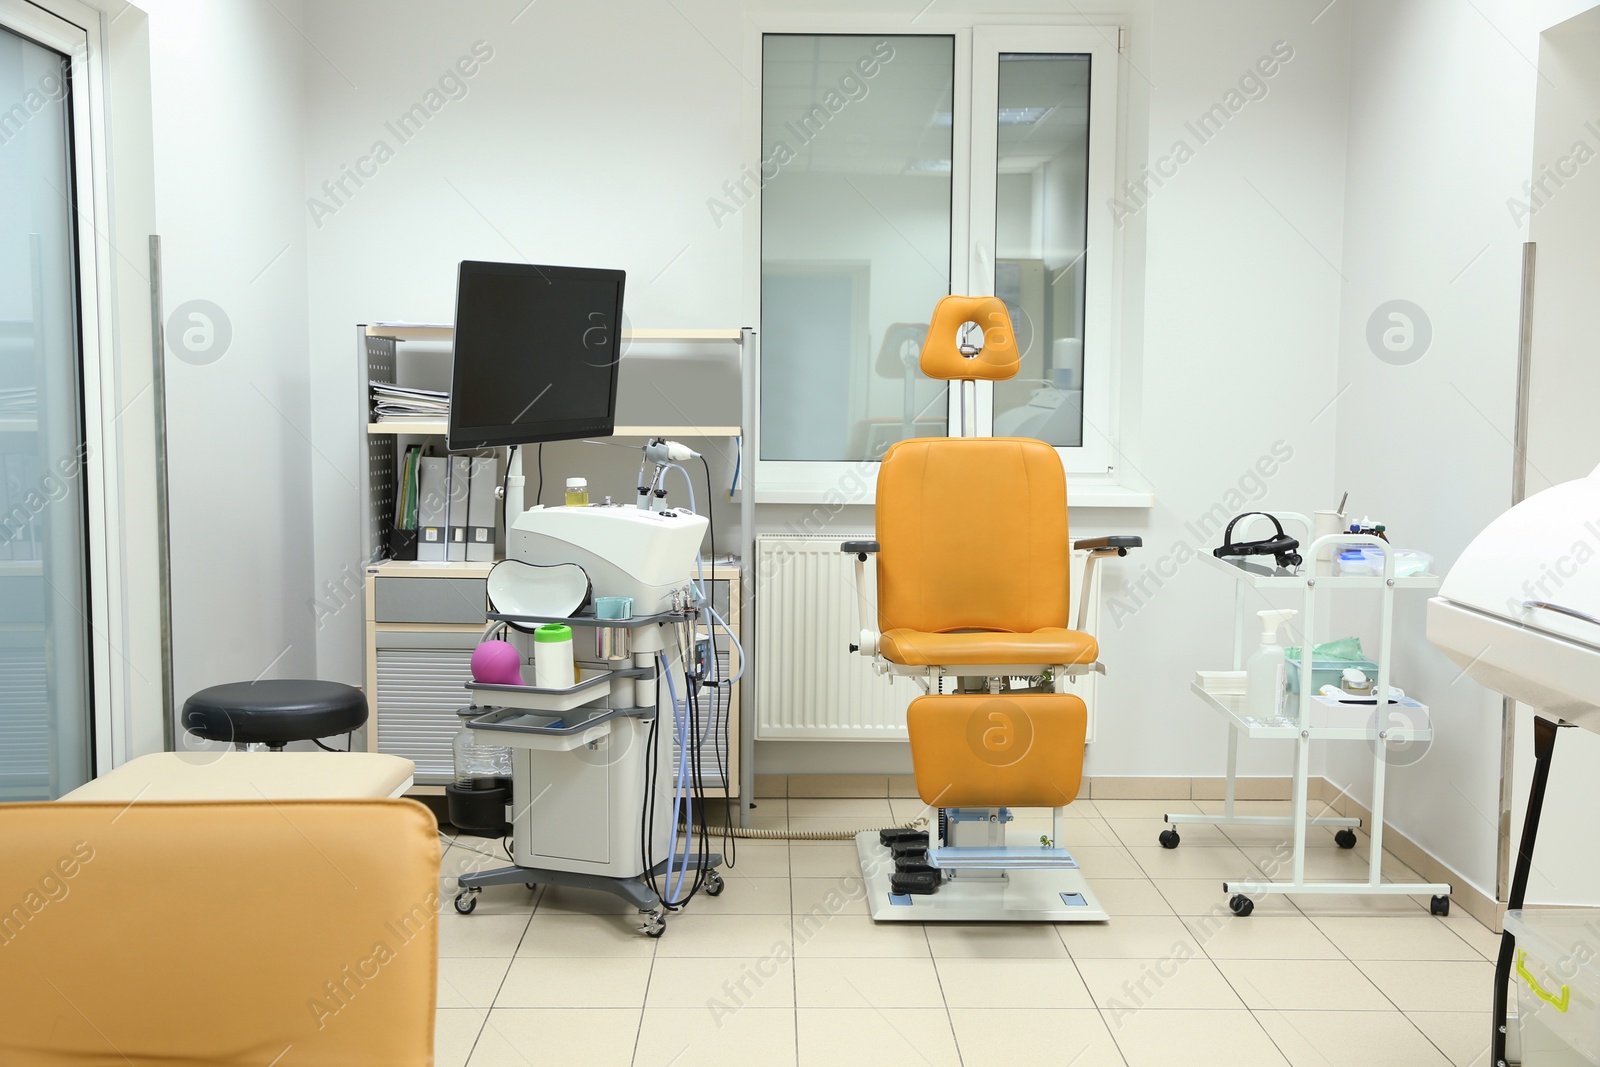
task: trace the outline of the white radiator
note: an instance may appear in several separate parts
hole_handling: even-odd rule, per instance
[[[756,538],[756,604],[758,659],[755,737],[761,740],[906,740],[905,709],[920,690],[912,680],[876,675],[867,658],[847,650],[860,634],[854,572],[855,557],[839,550],[846,539],[870,539],[873,534],[842,532],[828,535],[761,535]],[[1094,740],[1096,674],[1079,677],[1069,688],[1087,702],[1089,739]],[[876,620],[875,568],[870,556],[866,568],[869,587],[869,618]],[[1074,553],[1074,622],[1084,556]],[[1088,619],[1089,632],[1098,633],[1099,596],[1092,597]]]

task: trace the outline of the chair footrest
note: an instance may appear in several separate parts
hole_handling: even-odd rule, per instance
[[[1028,869],[1078,869],[1078,864],[1069,852],[1063,849],[1038,847],[944,847],[930,851],[928,861],[930,865],[944,870],[977,869],[1017,870]]]

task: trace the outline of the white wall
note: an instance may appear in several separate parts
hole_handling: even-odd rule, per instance
[[[301,3],[276,0],[148,0],[157,223],[163,240],[166,310],[198,298],[217,304],[231,325],[232,343],[218,360],[203,366],[166,356],[175,686],[177,700],[206,685],[255,677],[316,676],[317,653],[310,611],[313,471],[324,462],[313,445],[307,394],[305,244],[301,183],[302,106],[305,42],[293,24],[305,18]],[[137,245],[120,253],[143,264],[146,250]]]
[[[1436,0],[1395,5],[1374,0],[1355,5],[1340,336],[1337,488],[1351,490],[1351,509],[1387,521],[1393,541],[1432,552],[1441,574],[1482,527],[1509,504],[1522,231],[1505,206],[1528,176],[1532,146],[1538,31],[1550,21],[1542,5],[1501,2],[1472,7]],[[1396,597],[1395,680],[1431,707],[1438,731],[1424,759],[1390,775],[1389,821],[1491,896],[1494,889],[1500,746],[1500,698],[1467,680],[1424,638],[1424,596]],[[1408,299],[1422,308],[1432,325],[1432,344],[1409,366],[1378,360],[1367,343],[1368,320],[1378,306],[1391,299]],[[1370,778],[1369,751],[1351,745],[1324,764],[1329,777],[1364,799]],[[1342,624],[1375,636],[1370,615],[1357,611],[1339,615]]]

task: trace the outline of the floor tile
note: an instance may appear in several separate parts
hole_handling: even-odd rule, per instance
[[[641,1012],[640,1008],[586,1008],[579,1010],[548,1008],[499,1008],[491,1011],[469,1062],[469,1067],[529,1067],[533,1064],[581,1063],[589,1067],[627,1067],[632,1063]]]
[[[1108,1028],[1130,1067],[1287,1067],[1288,1062],[1250,1011],[1135,1010],[1124,1013],[1104,1013]]]
[[[1323,1009],[1334,1011],[1394,1011],[1394,1007],[1379,989],[1351,962],[1340,959],[1252,960],[1251,959],[1217,960],[1217,965],[1236,993],[1251,1010],[1308,1011]]]
[[[497,1007],[541,1007],[564,1008],[606,1007],[638,1007],[643,1005],[652,963],[651,959],[566,957],[562,958],[519,957],[512,962],[496,1002]]]
[[[1101,817],[1107,819],[1154,818],[1159,820],[1166,813],[1196,813],[1201,810],[1195,801],[1175,799],[1169,800],[1117,799],[1096,798],[1092,801],[1094,808]]]
[[[1365,882],[1369,875],[1369,853],[1361,849],[1313,849],[1307,847],[1304,868],[1307,881],[1342,881]],[[1243,849],[1246,854],[1271,880],[1286,881],[1292,877],[1292,850],[1281,850],[1275,847],[1256,846]],[[1390,853],[1385,852],[1382,873],[1384,880],[1418,882],[1425,879]]]
[[[518,956],[556,957],[602,956],[647,957],[655,955],[657,940],[642,934],[637,914],[620,915],[567,914],[535,912],[517,951]]]
[[[638,908],[627,901],[609,892],[565,886],[545,886],[539,898],[537,910],[542,914],[602,914],[638,916]]]
[[[438,962],[436,1007],[441,1008],[488,1008],[492,1006],[511,962],[511,957],[441,957]]]
[[[1184,916],[1212,916],[1233,918],[1228,905],[1230,895],[1223,890],[1221,878],[1177,879],[1158,878],[1151,880],[1177,915]],[[1272,915],[1300,915],[1300,911],[1288,897],[1280,894],[1262,894],[1253,898],[1255,906],[1253,916]]]
[[[790,879],[786,877],[747,877],[730,873],[724,876],[724,891],[714,898],[702,890],[689,906],[694,915],[782,914],[790,911]]]
[[[726,1013],[713,1013],[703,1008],[646,1008],[639,1028],[637,1049],[633,1063],[642,1067],[738,1064],[742,1067],[792,1067],[795,1063],[795,1012],[791,1009],[749,1007]],[[582,1058],[566,1062],[583,1064]]]
[[[1419,914],[1414,916],[1380,916],[1358,917],[1321,916],[1313,920],[1323,933],[1351,960],[1482,960],[1482,955],[1441,921],[1433,916]]]
[[[1230,844],[1193,848],[1182,845],[1178,848],[1169,850],[1153,843],[1147,846],[1136,846],[1126,849],[1145,875],[1152,878],[1209,878],[1217,880],[1232,879],[1246,880],[1259,877],[1259,872],[1245,852]]]
[[[771,841],[755,839],[739,839],[734,846],[736,862],[733,867],[723,866],[723,877],[730,881],[737,877],[787,877],[789,873],[789,843],[785,841]],[[719,840],[713,844],[721,852],[723,847]]]
[[[795,1003],[793,957],[785,953],[753,958],[716,957],[659,957],[651,967],[645,1004],[647,1008],[701,1008],[717,1014],[746,1007],[767,1008],[792,1008]]]
[[[1069,849],[1086,878],[1128,878],[1143,877],[1147,874],[1135,861],[1130,851],[1119,844],[1103,846],[1077,846]]]
[[[964,1067],[1124,1067],[1125,1062],[1097,1010],[1002,1007],[952,1008],[949,1012]]]
[[[1119,848],[1127,845],[1106,821],[1096,818],[1077,818],[1063,821],[1063,828],[1059,839],[1055,841],[1056,845],[1076,852],[1088,848]],[[1052,825],[1048,832],[1054,833]]]
[[[1054,959],[1005,959],[944,957],[935,961],[944,1004],[953,1008],[1077,1009],[1094,1007],[1094,1003],[1073,961]]]
[[[791,917],[787,915],[712,915],[691,913],[668,916],[666,933],[657,940],[656,956],[743,957],[762,957],[781,954],[781,950],[792,950]]]
[[[1073,958],[1152,958],[1173,953],[1181,948],[1186,948],[1191,952],[1198,952],[1192,933],[1176,915],[1127,916],[1104,923],[1061,924],[1055,928]]]
[[[1226,845],[1234,844],[1218,827],[1203,825],[1171,826],[1157,816],[1140,818],[1112,818],[1107,820],[1108,826],[1124,846],[1160,846],[1160,834],[1168,830],[1178,830],[1180,837],[1180,848],[1199,846]]]
[[[808,957],[796,960],[794,973],[795,1003],[802,1008],[943,1008],[946,1003],[932,958],[912,957],[880,959],[853,959]]]
[[[848,832],[853,834],[866,830],[876,831],[895,824],[889,817],[864,817],[844,816],[826,817],[792,816],[788,816],[788,830],[799,832]]]
[[[888,794],[888,776],[881,775],[790,775],[788,779],[788,795],[792,798],[886,798]]]
[[[1363,916],[1428,914],[1427,899],[1389,894],[1294,894],[1286,896],[1300,911],[1314,919],[1323,916]],[[1259,895],[1255,898],[1258,910],[1264,895]]]
[[[1082,959],[1075,961],[1095,1003],[1107,1016],[1173,1009],[1239,1009],[1245,1006],[1213,962],[1203,957],[1178,955],[1134,960],[1108,959]]]
[[[844,818],[876,820],[885,825],[894,818],[888,799],[812,798],[795,798],[787,801],[790,819],[797,817]]]
[[[790,873],[792,877],[825,877],[830,878],[859,877],[861,873],[860,859],[855,842],[797,842],[790,842],[789,855]]]
[[[1051,924],[1011,923],[967,924],[938,923],[926,926],[927,941],[934,957],[1035,958],[1067,958],[1068,953]]]
[[[867,886],[858,874],[841,878],[819,878],[797,877],[786,880],[791,888],[790,897],[785,903],[785,909],[798,916],[809,915],[870,914],[865,894]]]
[[[469,916],[456,915],[452,910],[439,916],[439,953],[441,957],[466,956],[508,957],[515,954],[531,919],[531,910],[526,910],[521,914],[473,914]]]
[[[837,1067],[842,1063],[914,1063],[931,1067],[959,1067],[960,1060],[946,1010],[942,1009],[850,1009],[812,1008],[797,1011],[798,1067]]]
[[[1450,1061],[1399,1011],[1255,1011],[1256,1018],[1294,1067],[1449,1067]]]
[[[1309,919],[1298,915],[1253,914],[1243,919],[1226,912],[1220,914],[1187,918],[1186,922],[1196,942],[1213,960],[1228,959],[1342,959],[1342,953]]]
[[[1487,1011],[1477,1012],[1468,1011],[1418,1012],[1406,1012],[1408,1019],[1457,1067],[1488,1067],[1490,1056],[1491,1013]]]
[[[1363,961],[1356,964],[1367,976],[1400,1010],[1408,1012],[1448,1011],[1488,1012],[1492,1006],[1494,967],[1487,962],[1425,961]]]
[[[478,1008],[441,1008],[435,1010],[434,1064],[438,1067],[465,1067],[489,1011]]]
[[[805,917],[796,917],[793,934],[794,950],[797,957],[847,957],[851,958],[925,956],[930,954],[929,942],[922,923],[876,923],[868,917],[854,914],[840,914],[820,923]]]
[[[1238,825],[1227,825],[1218,827],[1230,841],[1241,847],[1278,847],[1292,848],[1293,832],[1291,827]],[[1337,848],[1334,828],[1307,826],[1307,848]]]
[[[1441,917],[1440,921],[1470,945],[1485,958],[1492,961],[1497,959],[1503,935],[1490,929],[1458,907],[1454,907],[1448,916]]]
[[[1132,915],[1166,915],[1174,913],[1172,907],[1152,881],[1146,878],[1109,879],[1095,877],[1089,884],[1091,890],[1102,906],[1113,918]]]

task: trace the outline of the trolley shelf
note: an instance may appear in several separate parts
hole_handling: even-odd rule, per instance
[[[1302,736],[1299,727],[1292,723],[1271,724],[1246,716],[1242,711],[1245,698],[1244,694],[1217,694],[1204,689],[1197,683],[1191,683],[1190,688],[1208,706],[1217,712],[1244,736],[1255,739],[1294,739]],[[1312,703],[1313,722],[1308,729],[1308,739],[1314,740],[1378,741],[1380,732],[1376,725],[1354,726],[1317,725],[1318,716],[1332,717],[1340,710],[1324,704],[1314,697]],[[1432,739],[1431,726],[1425,727],[1391,724],[1384,734],[1387,741],[1397,742],[1428,741]],[[1348,704],[1343,707],[1347,714],[1376,711],[1376,705]],[[1394,702],[1389,708],[1403,712],[1416,709]]]
[[[1301,569],[1307,573],[1295,574],[1274,573],[1264,574],[1251,568],[1263,567],[1258,563],[1248,563],[1249,559],[1270,559],[1270,557],[1244,557],[1236,559],[1221,559],[1206,551],[1198,557],[1208,565],[1227,574],[1235,580],[1255,589],[1303,589],[1313,580],[1317,588],[1356,589],[1384,589],[1386,580],[1380,575],[1333,575],[1329,562],[1319,561],[1314,567],[1308,564]],[[1437,589],[1441,581],[1440,576],[1432,573],[1393,578],[1393,589]]]

